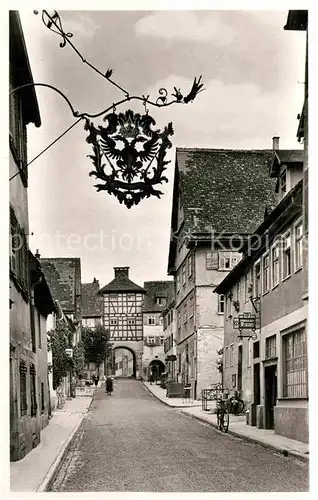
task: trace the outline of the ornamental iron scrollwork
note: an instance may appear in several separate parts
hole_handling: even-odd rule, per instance
[[[93,147],[93,154],[88,156],[92,161],[95,169],[88,174],[104,182],[103,184],[96,184],[97,191],[104,190],[115,197],[128,208],[138,204],[143,199],[152,196],[160,197],[163,193],[153,186],[169,181],[163,174],[169,161],[165,161],[166,151],[173,146],[168,137],[174,134],[172,123],[168,124],[163,131],[154,128],[156,124],[155,120],[147,113],[142,115],[131,110],[117,114],[113,112],[104,117],[104,121],[108,122],[107,127],[100,126],[96,128],[92,122],[86,118],[85,129],[89,131],[89,135],[86,140]]]

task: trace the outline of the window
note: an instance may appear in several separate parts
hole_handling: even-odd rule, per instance
[[[20,377],[20,415],[23,416],[27,414],[27,393],[26,378],[26,374],[27,370],[26,365],[24,361],[20,361],[19,369]]]
[[[260,262],[259,262],[255,264],[254,271],[254,295],[256,298],[260,297],[261,293],[261,269]]]
[[[189,318],[193,317],[194,313],[194,303],[193,296],[191,296],[189,300]]]
[[[184,286],[186,282],[186,266],[187,265],[183,264],[182,269],[182,285]]]
[[[161,316],[159,318],[159,325],[162,325],[163,324],[163,320]]]
[[[283,279],[288,277],[291,273],[291,235],[289,231],[283,238],[283,243],[282,264],[282,277]]]
[[[218,313],[220,314],[224,314],[225,304],[225,298],[224,294],[219,294],[218,297]]]
[[[181,312],[179,309],[178,312],[177,327],[180,328],[181,326]]]
[[[117,319],[111,319],[110,321],[110,325],[115,326],[117,325]]]
[[[254,359],[259,357],[260,356],[259,341],[257,341],[253,343],[253,357]]]
[[[116,294],[110,294],[109,297],[110,301],[116,301],[118,297]]]
[[[155,343],[155,337],[153,336],[148,336],[147,339],[147,343],[150,345],[154,345]]]
[[[186,323],[187,321],[187,304],[185,303],[183,307],[183,323]]]
[[[188,257],[188,277],[191,277],[192,276],[193,268],[193,256],[191,253]]]
[[[275,287],[279,282],[279,248],[277,244],[272,250],[272,287]]]
[[[41,382],[41,413],[43,414],[45,411],[45,406],[44,389],[44,384],[45,383]]]
[[[156,297],[156,304],[159,305],[163,306],[166,305],[166,298],[164,297]]]
[[[226,317],[228,318],[232,318],[232,293],[229,293],[226,297]]]
[[[135,319],[128,319],[128,325],[135,325]]]
[[[160,345],[163,345],[164,343],[164,337],[162,336],[160,336]]]
[[[286,169],[281,175],[280,179],[281,191],[282,193],[286,192]]]
[[[10,243],[10,270],[14,278],[27,294],[28,288],[28,249],[25,234],[23,229],[21,228],[15,215],[15,213],[12,207],[10,207],[10,230],[11,234]]]
[[[219,251],[219,270],[230,270],[234,267],[235,267],[238,262],[238,256],[234,254],[236,253],[230,252],[225,252],[221,251],[220,253]]]
[[[307,398],[307,357],[306,348],[305,327],[289,334],[284,335],[282,339],[283,341],[283,397],[300,398]]]
[[[276,357],[276,335],[272,335],[274,336],[267,337],[265,342],[265,358],[268,359]]]
[[[234,356],[234,346],[235,345],[231,344],[230,349],[230,365],[233,366]]]
[[[155,325],[156,321],[155,320],[155,316],[153,315],[149,315],[147,319],[148,326],[149,325]]]
[[[206,252],[206,268],[207,270],[218,269],[218,252]]]
[[[263,257],[263,293],[264,293],[268,292],[269,288],[269,255],[267,255]]]
[[[30,382],[31,410],[31,416],[36,416],[37,412],[36,390],[36,372],[34,364],[30,363]]]
[[[303,245],[303,227],[302,223],[298,223],[295,227],[295,270],[299,269],[302,265]]]

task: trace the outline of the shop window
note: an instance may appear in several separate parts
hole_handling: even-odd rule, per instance
[[[287,334],[282,337],[283,345],[283,396],[293,398],[307,398],[307,357],[306,346],[305,327],[294,332]]]

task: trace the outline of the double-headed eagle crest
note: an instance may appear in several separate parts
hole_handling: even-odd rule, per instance
[[[128,109],[125,113],[110,113],[103,118],[108,122],[107,127],[98,126],[96,129],[90,120],[86,118],[85,129],[89,131],[89,135],[86,140],[93,146],[93,154],[87,156],[92,159],[95,170],[91,171],[89,175],[94,176],[105,183],[95,185],[98,191],[105,190],[110,194],[116,196],[120,203],[124,203],[129,208],[137,204],[144,198],[153,195],[159,198],[163,193],[153,186],[169,181],[163,174],[165,167],[170,161],[165,161],[166,150],[172,147],[169,137],[174,134],[172,123],[168,124],[162,132],[158,129],[154,129],[156,122],[148,113],[141,115]]]

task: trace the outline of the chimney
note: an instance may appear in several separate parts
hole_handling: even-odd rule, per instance
[[[94,276],[93,283],[99,283],[99,279],[98,281]]]
[[[37,249],[35,254],[35,258],[38,259],[40,259],[41,255],[39,253],[39,249]]]
[[[129,267],[114,267],[115,277],[116,278],[122,276],[127,277],[128,279],[129,275]]]
[[[279,150],[279,139],[281,138],[277,137],[273,137],[272,139],[273,143],[273,147],[272,145],[274,151],[277,150]]]

